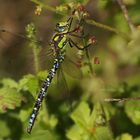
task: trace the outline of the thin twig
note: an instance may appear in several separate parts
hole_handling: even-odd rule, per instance
[[[86,19],[86,21],[85,19],[86,23],[93,25],[106,30],[112,32],[113,32],[120,35],[124,38],[128,40],[130,39],[128,35],[120,31],[117,30],[119,29],[114,28],[104,24],[97,22],[93,19]],[[64,13],[57,10],[55,10],[57,9],[53,7],[45,4],[37,0],[30,0],[33,2],[36,4],[37,4],[44,8],[48,10],[56,13],[62,15],[64,15]]]
[[[33,54],[34,63],[35,71],[36,75],[39,71],[40,66],[39,61],[39,55],[38,51],[37,44],[32,48]]]
[[[53,7],[43,3],[41,1],[37,0],[30,0],[33,2],[38,5],[39,5],[44,8],[50,11],[55,12],[56,12],[56,9]]]
[[[57,9],[44,3],[38,0],[30,0],[36,4],[41,6],[41,7],[53,12],[58,13],[56,14],[64,15],[64,13],[57,10],[55,10]]]
[[[128,14],[128,11],[125,5],[122,0],[117,0],[118,3],[121,8],[125,18],[131,31],[133,32],[135,28],[133,23],[132,22],[132,21]]]
[[[136,97],[132,98],[107,98],[103,100],[106,102],[119,102],[132,101],[140,100],[140,97]]]
[[[105,30],[109,30],[107,31],[113,32],[120,35],[124,38],[128,40],[130,39],[128,35],[122,32],[117,30],[117,29],[104,24],[102,24],[98,22],[96,22],[96,21],[92,19],[88,19],[87,21],[86,19],[86,23],[90,24],[103,29]]]
[[[88,48],[87,47],[85,53],[86,51],[86,56],[87,58],[88,64],[91,74],[93,74],[93,67],[91,63],[89,53]]]

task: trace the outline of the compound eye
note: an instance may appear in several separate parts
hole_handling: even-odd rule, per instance
[[[59,27],[61,25],[58,23],[57,22],[56,27]]]
[[[65,28],[63,26],[58,28],[59,32],[64,32],[65,30]]]

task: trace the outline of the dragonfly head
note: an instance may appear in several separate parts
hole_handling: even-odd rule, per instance
[[[59,33],[67,33],[69,29],[69,25],[68,22],[61,22],[56,24],[56,29],[55,30]]]

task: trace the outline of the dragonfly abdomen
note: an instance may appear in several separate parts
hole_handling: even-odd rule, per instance
[[[39,93],[36,101],[31,115],[29,121],[29,125],[27,131],[29,133],[31,133],[32,128],[34,124],[36,118],[40,108],[43,100],[45,96],[45,92],[46,93],[48,88],[50,85],[52,80],[56,73],[58,68],[59,68],[61,63],[63,62],[65,53],[64,52],[60,52],[60,53],[54,60],[53,68],[51,69],[47,77],[43,83],[41,89]]]

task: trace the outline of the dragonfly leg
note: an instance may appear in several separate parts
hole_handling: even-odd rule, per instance
[[[91,44],[88,45],[83,48],[79,47],[70,37],[69,39],[69,43],[70,47],[74,47],[73,46],[80,50],[83,50],[89,47]]]
[[[70,17],[67,22],[70,21],[69,26],[68,33],[70,31],[73,20],[73,19],[74,18]]]
[[[78,35],[70,33],[69,34],[69,35],[79,38],[84,38],[88,36],[89,35]]]
[[[71,48],[73,47],[72,42],[71,44],[70,39],[68,42]]]
[[[89,35],[85,35],[84,32],[83,28],[82,31],[82,33],[80,30],[81,25],[80,25],[73,30],[68,32],[69,35],[72,36],[79,38],[84,38],[88,36]],[[73,34],[76,32],[77,32],[80,31],[81,32],[81,35]]]

